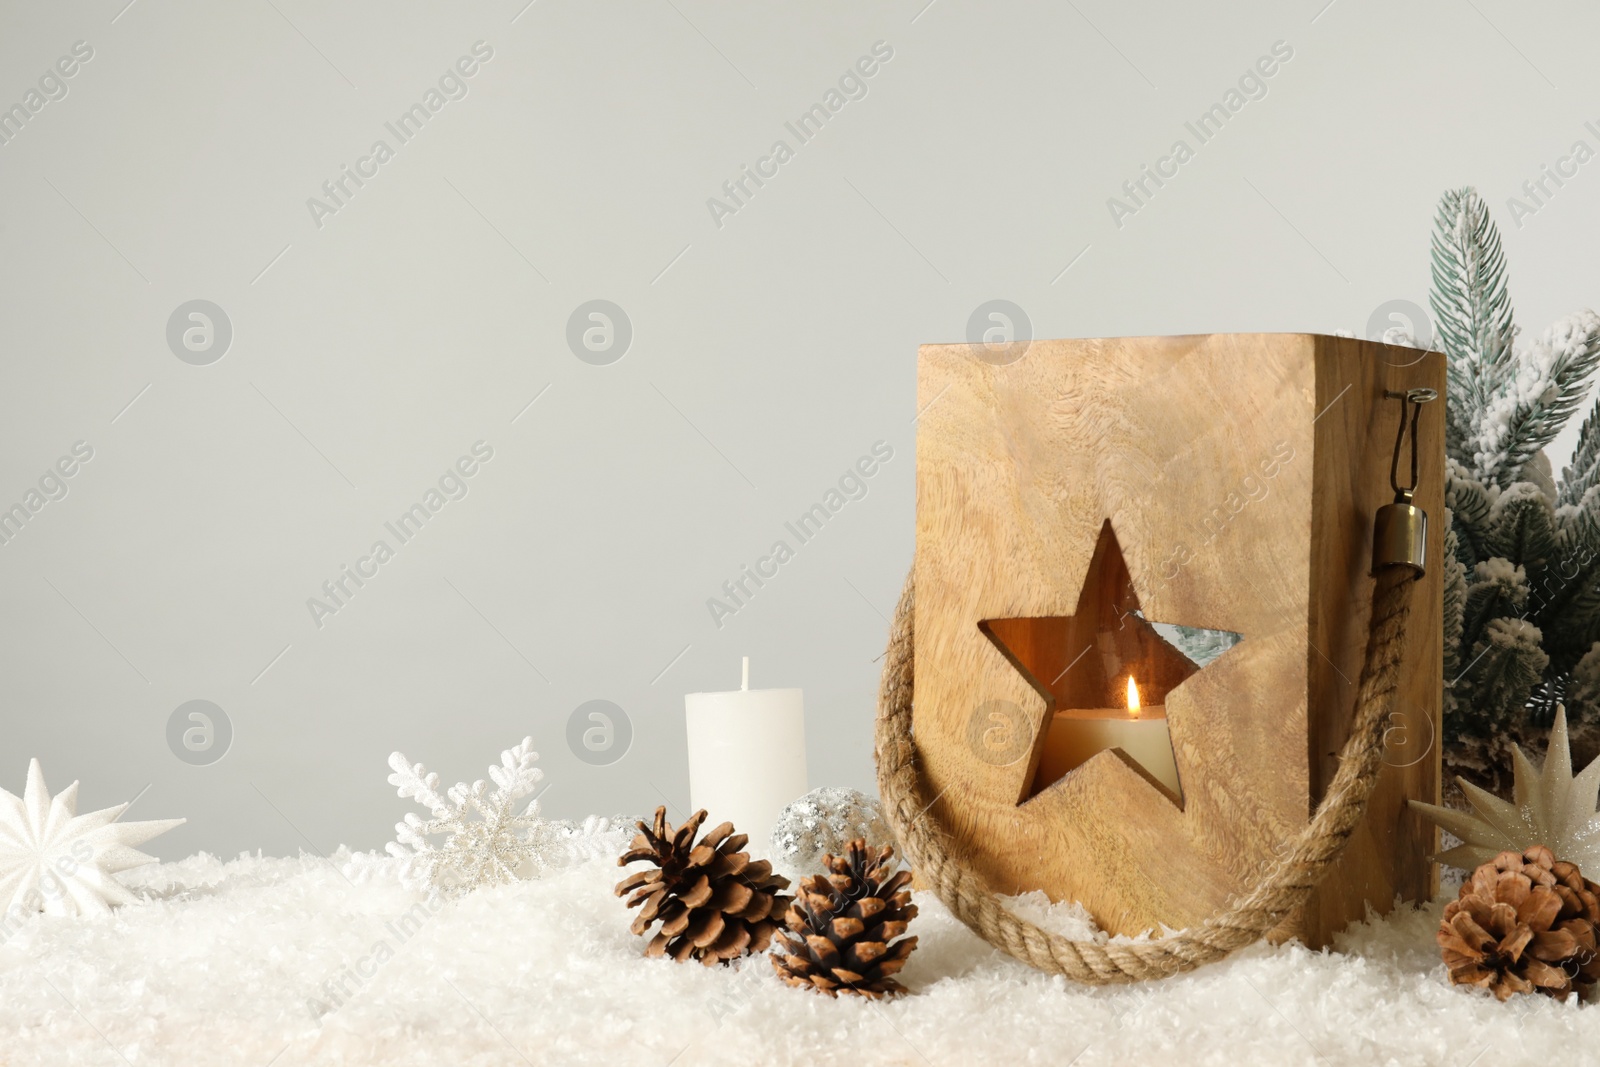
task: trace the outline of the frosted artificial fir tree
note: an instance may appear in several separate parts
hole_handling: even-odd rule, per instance
[[[1445,758],[1452,771],[1496,790],[1502,786],[1510,743],[1546,739],[1557,699],[1566,699],[1576,743],[1600,736],[1600,494],[1591,491],[1600,481],[1600,404],[1584,423],[1576,455],[1558,485],[1543,451],[1583,401],[1600,358],[1600,317],[1588,309],[1558,321],[1530,343],[1519,345],[1498,231],[1475,189],[1448,191],[1440,200],[1432,246],[1432,303],[1439,347],[1447,354],[1446,503],[1450,517],[1445,556]]]

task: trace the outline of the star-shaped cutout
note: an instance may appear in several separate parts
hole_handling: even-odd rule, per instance
[[[1045,722],[1035,743],[1019,802],[1028,800],[1098,754],[1111,749],[1177,805],[1182,806],[1182,789],[1166,719],[1166,696],[1242,638],[1236,633],[1152,622],[1144,616],[1110,520],[1103,524],[1073,615],[983,620],[979,627],[1047,702]]]

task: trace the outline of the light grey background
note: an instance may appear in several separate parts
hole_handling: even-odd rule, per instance
[[[1026,310],[1037,336],[1365,329],[1373,309],[1394,298],[1425,304],[1429,224],[1443,188],[1477,184],[1504,230],[1519,321],[1531,330],[1596,300],[1600,162],[1592,162],[1517,229],[1505,201],[1600,121],[1592,56],[1600,15],[1586,6],[1489,1],[1185,4],[900,2],[779,7],[672,2],[315,3],[308,0],[0,4],[0,106],[10,107],[80,39],[95,55],[0,154],[0,505],[11,506],[79,439],[95,455],[0,553],[1,786],[19,792],[32,755],[56,789],[80,777],[87,807],[142,795],[129,816],[190,818],[152,846],[158,854],[380,847],[408,807],[384,781],[394,748],[455,780],[480,777],[499,751],[531,733],[548,776],[545,811],[567,816],[687,803],[682,694],[737,685],[739,655],[752,656],[754,685],[805,688],[811,783],[870,787],[875,661],[912,549],[915,346],[960,338],[979,303],[1006,298]],[[716,628],[705,604],[880,439],[895,458],[735,616]],[[305,600],[359,556],[477,440],[495,456],[336,616],[314,626]],[[480,39],[494,56],[337,214],[316,227],[305,201],[355,159]],[[715,224],[705,202],[776,140],[879,40],[894,58],[735,215]],[[1115,226],[1106,200],[1158,158],[1278,40],[1294,58],[1135,215]],[[569,713],[596,698],[616,702],[633,721],[632,751],[606,767],[580,762],[565,741]],[[611,366],[580,362],[565,343],[568,315],[593,298],[616,302],[633,323],[631,349]],[[215,301],[233,323],[231,349],[209,367],[181,362],[166,345],[168,316],[191,299]],[[168,716],[196,698],[224,708],[235,734],[222,761],[194,767],[168,750]]]

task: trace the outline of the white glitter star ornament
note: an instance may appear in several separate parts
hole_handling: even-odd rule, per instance
[[[1600,813],[1595,809],[1600,792],[1600,758],[1593,761],[1576,777],[1573,773],[1564,705],[1558,706],[1542,768],[1536,768],[1519,746],[1512,746],[1514,780],[1512,801],[1503,800],[1458,778],[1458,783],[1474,811],[1469,813],[1413,801],[1409,804],[1442,828],[1460,838],[1463,843],[1434,857],[1438,862],[1471,871],[1506,850],[1521,851],[1538,844],[1547,847],[1558,857],[1592,874],[1600,874]]]
[[[5,902],[7,917],[37,913],[69,916],[108,913],[113,906],[134,902],[135,896],[114,877],[117,873],[156,860],[133,847],[187,821],[183,819],[118,822],[128,803],[81,815],[76,814],[78,781],[53,798],[49,796],[38,759],[31,760],[22,798],[0,788],[0,902]]]

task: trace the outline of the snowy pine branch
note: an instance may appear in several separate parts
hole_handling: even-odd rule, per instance
[[[1508,486],[1494,501],[1484,528],[1484,547],[1490,556],[1520,561],[1530,565],[1539,565],[1554,554],[1557,540],[1554,514],[1550,503],[1535,483],[1523,481]]]
[[[1439,342],[1447,357],[1447,452],[1481,482],[1504,487],[1519,479],[1524,466],[1556,436],[1586,396],[1590,379],[1600,363],[1600,318],[1587,311],[1557,322],[1534,342],[1518,352],[1501,239],[1482,198],[1471,188],[1449,191],[1441,198],[1432,245],[1433,288],[1430,295]]]
[[[1467,433],[1466,417],[1483,410],[1497,393],[1502,369],[1511,361],[1514,326],[1499,235],[1480,196],[1472,188],[1445,192],[1439,204],[1432,244],[1433,288],[1429,297],[1434,314],[1437,345],[1447,354],[1447,433],[1450,455],[1470,465],[1470,453],[1462,449]]]
[[[1587,395],[1590,380],[1600,362],[1600,316],[1586,310],[1558,321],[1518,352],[1513,363],[1500,369],[1495,393],[1482,408],[1475,411],[1462,446],[1480,480],[1506,486],[1518,479],[1525,464],[1558,434]]]
[[[1580,428],[1578,443],[1570,464],[1563,469],[1558,502],[1562,505],[1578,505],[1600,477],[1600,401],[1598,401]]]
[[[1456,532],[1450,513],[1447,508],[1443,568],[1443,587],[1444,671],[1446,680],[1454,680],[1461,674],[1463,666],[1460,655],[1467,584],[1465,567],[1460,559]],[[1454,706],[1453,687],[1447,686],[1444,694],[1446,710],[1451,711]]]
[[[1600,403],[1581,428],[1578,449],[1558,485],[1544,451],[1576,412],[1600,366],[1600,316],[1586,310],[1559,321],[1530,343],[1518,344],[1500,236],[1482,199],[1470,187],[1445,193],[1440,202],[1432,244],[1432,305],[1438,346],[1445,352],[1447,373],[1445,502],[1450,518],[1445,567],[1446,731],[1453,743],[1517,733],[1543,721],[1529,702],[1573,693],[1589,715],[1600,714],[1600,526],[1600,450]]]
[[[1474,645],[1493,621],[1521,615],[1529,594],[1525,569],[1502,558],[1494,558],[1479,563],[1468,575],[1462,607],[1462,635],[1465,645]]]
[[[1567,697],[1569,715],[1579,722],[1594,722],[1600,719],[1600,643],[1596,643],[1582,656],[1572,672]]]
[[[1453,459],[1446,458],[1445,503],[1452,516],[1452,526],[1458,537],[1458,555],[1469,566],[1493,554],[1487,548],[1489,516],[1498,490],[1492,491],[1476,480]]]
[[[1468,399],[1481,403],[1490,397],[1500,369],[1511,362],[1514,332],[1513,315],[1506,284],[1506,269],[1497,228],[1489,217],[1488,208],[1475,189],[1467,188],[1444,193],[1438,211],[1432,247],[1433,291],[1431,295],[1437,337],[1461,380],[1469,389]]]
[[[1472,648],[1471,666],[1465,678],[1458,683],[1457,712],[1454,722],[1447,720],[1446,732],[1454,738],[1469,733],[1487,737],[1520,719],[1550,660],[1540,647],[1542,635],[1538,627],[1518,618],[1498,618],[1490,622]]]

